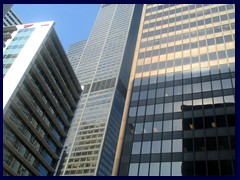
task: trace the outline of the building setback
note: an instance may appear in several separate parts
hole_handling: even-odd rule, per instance
[[[79,80],[84,87],[83,94],[77,108],[65,146],[66,151],[63,155],[62,161],[59,167],[58,175],[111,175],[120,127],[127,88],[132,62],[141,14],[142,5],[104,4],[101,7],[94,25],[82,53],[76,52],[79,56],[77,67],[73,67]]]
[[[13,27],[8,27],[4,28],[4,32],[11,32],[11,37],[6,40],[3,52],[3,114],[4,118],[3,129],[3,174],[6,176],[40,176],[53,175],[61,153],[74,113],[82,91],[80,86],[71,66],[56,34],[53,28],[55,22],[45,22],[30,24],[20,25]]]
[[[115,162],[113,175],[128,176],[207,176],[214,175],[218,176],[235,175],[235,4],[144,4],[141,22],[127,95]]]

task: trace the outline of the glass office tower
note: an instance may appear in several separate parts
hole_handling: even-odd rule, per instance
[[[121,125],[122,115],[132,63],[142,8],[142,5],[120,4],[103,4],[100,8],[97,18],[82,53],[79,53],[79,60],[77,67],[73,67],[79,80],[84,87],[83,94],[75,114],[67,140],[65,144],[66,150],[63,154],[58,174],[63,175],[111,175],[120,126]],[[72,52],[71,57],[77,54]]]
[[[4,27],[4,32],[9,32],[10,36],[5,42],[5,46],[3,50],[3,123],[3,176],[50,176],[54,174],[73,116],[75,110],[82,91],[77,79],[54,29],[54,21],[44,22],[7,27]]]
[[[142,176],[185,176],[194,175],[198,176],[213,175],[221,176],[228,175],[235,175],[235,6],[231,4],[151,4],[144,5],[134,60],[130,79],[123,120],[124,131],[120,138],[124,135],[123,146],[117,147],[121,152],[120,162],[117,175]]]

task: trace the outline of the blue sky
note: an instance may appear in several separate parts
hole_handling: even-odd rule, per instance
[[[62,44],[66,52],[68,49],[70,44],[83,40],[87,39],[94,23],[101,4],[14,4],[13,9],[17,16],[21,19],[23,23],[31,23],[44,21],[48,21],[52,20],[55,21],[55,29]]]

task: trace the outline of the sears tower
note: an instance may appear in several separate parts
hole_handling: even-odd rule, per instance
[[[75,114],[68,136],[65,146],[65,151],[62,155],[62,159],[58,169],[57,175],[111,175],[122,117],[127,89],[137,37],[141,15],[142,5],[107,4],[103,4],[100,8],[98,15],[92,30],[84,48],[78,51],[73,51],[77,56],[71,55],[72,58],[77,58],[78,62],[73,68],[79,80],[84,87],[84,91]],[[77,46],[70,46],[73,48],[79,47]]]

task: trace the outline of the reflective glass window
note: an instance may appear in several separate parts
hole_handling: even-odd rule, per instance
[[[144,129],[144,133],[152,133],[153,122],[147,122],[146,124],[145,122]]]
[[[161,149],[161,141],[152,141],[152,148],[151,153],[160,153]]]
[[[145,113],[145,106],[140,106],[139,105],[138,110],[137,116],[143,116]]]
[[[181,111],[182,102],[174,102],[174,112],[181,112],[182,110]]]
[[[142,134],[143,130],[143,123],[137,123],[135,129],[135,134]]]
[[[221,84],[220,80],[218,80],[210,82],[212,83],[212,86],[213,90],[220,90],[221,88]]]
[[[172,96],[173,94],[173,87],[167,87],[165,91],[165,96]]]
[[[137,176],[138,174],[138,168],[139,164],[137,163],[130,163],[129,174],[127,175],[132,176]]]
[[[188,85],[184,85],[183,88],[183,94],[188,94],[192,92],[191,85],[192,84]]]
[[[230,79],[224,79],[223,81],[222,79],[222,83],[223,89],[225,89],[232,88],[231,81]]]
[[[181,131],[183,129],[182,126],[182,119],[176,119],[178,120],[173,120],[173,131]]]
[[[131,107],[129,110],[129,116],[132,117],[136,116],[136,113],[137,107]]]
[[[148,176],[149,164],[150,163],[140,163],[139,174],[139,176]]]
[[[148,99],[150,99],[155,98],[156,90],[154,88],[153,90],[149,90],[148,93]]]
[[[173,142],[173,150],[171,151],[176,152],[183,152],[182,139],[174,139]]]
[[[149,175],[152,176],[159,176],[159,173],[160,163],[150,163],[150,170]]]
[[[161,165],[161,176],[170,176],[170,172],[171,166],[170,162],[162,162]]]
[[[170,120],[166,121],[163,121],[163,132],[168,132],[172,131],[172,121]]]
[[[163,104],[156,104],[155,107],[155,114],[162,114],[163,112]]]
[[[172,176],[182,176],[182,162],[172,162]]]
[[[132,101],[134,101],[138,100],[139,92],[133,92],[132,95]]]
[[[162,121],[156,121],[158,122],[154,122],[153,132],[156,133],[162,132]]]
[[[172,103],[165,103],[164,106],[164,113],[171,113],[172,111]]]
[[[151,142],[149,141],[145,142],[143,142],[142,145],[142,149],[141,154],[149,154],[150,152]]]
[[[196,93],[201,92],[201,83],[194,83],[193,86],[193,93]]]
[[[174,95],[181,95],[182,93],[182,86],[174,86]]]
[[[203,82],[202,84],[203,92],[210,91],[211,91],[211,83],[209,82]]]
[[[171,152],[171,140],[163,140],[162,143],[162,153],[167,153]]]
[[[132,153],[133,154],[140,154],[141,144],[141,142],[133,142]]]

